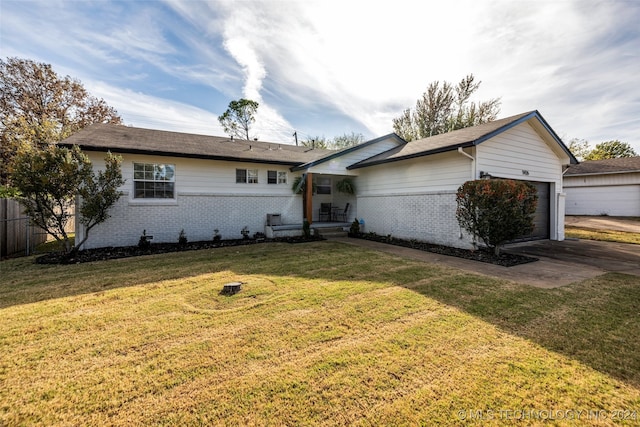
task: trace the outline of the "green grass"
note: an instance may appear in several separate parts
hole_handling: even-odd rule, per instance
[[[395,257],[330,241],[296,245],[267,244],[64,266],[40,266],[25,258],[0,262],[0,425],[461,425],[460,415],[485,417],[476,425],[555,425],[556,421],[506,419],[510,411],[608,411],[597,420],[584,413],[574,425],[640,425],[640,278],[613,273],[558,289],[540,289]],[[243,291],[231,297],[219,295],[224,282],[243,281]],[[612,419],[615,410],[626,410],[637,418],[620,424]]]
[[[566,237],[583,239],[588,240],[594,240],[615,242],[622,243],[640,244],[640,233],[611,230],[606,230],[571,226],[565,226],[565,233]]]
[[[54,239],[37,245],[35,249],[36,253],[52,252],[61,251],[63,247],[61,243]],[[72,248],[75,244],[75,233],[69,233],[68,235],[69,237],[70,245]]]

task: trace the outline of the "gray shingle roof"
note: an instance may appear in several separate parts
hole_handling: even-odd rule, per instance
[[[635,157],[619,158],[589,161],[585,161],[579,164],[570,166],[565,173],[565,176],[587,175],[594,174],[620,173],[627,172],[640,172],[640,156]]]
[[[547,124],[537,111],[531,111],[471,127],[461,129],[410,142],[398,147],[350,166],[349,169],[371,166],[378,164],[424,156],[449,151],[455,150],[459,147],[467,147],[476,145],[515,125],[534,117],[538,118],[568,154],[568,150]]]
[[[331,151],[277,143],[259,141],[231,140],[226,137],[209,136],[139,128],[109,124],[93,124],[62,141],[60,145],[78,145],[81,149],[89,151],[111,151],[115,153],[131,153],[194,158],[245,161],[255,163],[269,163],[293,166],[315,160],[332,153]]]

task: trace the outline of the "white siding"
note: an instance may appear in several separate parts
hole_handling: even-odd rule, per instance
[[[389,137],[372,144],[361,147],[351,152],[321,163],[312,167],[308,170],[313,173],[324,174],[354,175],[358,175],[360,169],[352,170],[346,170],[347,167],[358,162],[394,148],[399,145],[399,140]]]
[[[451,246],[467,248],[472,247],[470,237],[461,234],[460,228],[455,217],[456,204],[455,193],[459,186],[469,179],[473,165],[470,159],[456,152],[449,152],[413,159],[383,164],[362,169],[358,180],[357,203],[357,217],[365,221],[365,232],[375,232],[382,235],[390,234],[398,238],[413,239]]]
[[[592,175],[587,175],[577,176],[565,175],[564,180],[564,187],[579,187],[602,186],[610,186],[625,185],[640,184],[640,172],[631,172],[627,173],[606,174]]]
[[[558,210],[560,205],[558,201],[562,190],[562,172],[563,164],[568,162],[568,158],[565,154],[559,155],[556,146],[553,150],[534,128],[525,122],[494,137],[479,144],[476,149],[477,173],[484,172],[495,177],[537,182],[550,182],[550,209],[549,213],[550,235],[551,240],[563,239],[564,233],[562,219],[565,213]],[[557,144],[554,140],[549,144]]]
[[[477,168],[478,174],[482,171],[490,174],[495,177],[542,182],[555,182],[556,193],[560,193],[562,188],[562,161],[557,155],[528,123],[523,123],[479,144],[476,150]]]
[[[133,163],[169,163],[175,165],[175,184],[178,195],[195,194],[250,194],[259,193],[263,195],[292,195],[291,186],[295,177],[300,176],[300,172],[290,172],[288,166],[251,163],[220,161],[145,155],[123,154],[122,173],[126,182],[121,189],[133,195]],[[258,184],[236,183],[236,168],[251,169],[258,169],[259,177]],[[267,170],[286,171],[288,180],[287,184],[267,184]],[[87,154],[96,168],[104,168],[104,153],[87,152]]]
[[[552,148],[529,123],[523,123],[480,144],[471,153],[476,159],[475,164],[468,158],[455,151],[380,165],[363,169],[359,177],[358,196],[358,217],[365,220],[366,230],[406,238],[411,238],[458,247],[470,247],[472,243],[470,237],[461,232],[455,217],[456,204],[455,193],[460,185],[482,170],[496,177],[550,183],[551,193],[549,219],[551,239],[558,239],[563,237],[562,222],[558,219],[565,214],[558,212],[558,201],[562,187],[562,164],[568,162],[568,157]]]
[[[378,165],[361,169],[361,173],[358,179],[358,195],[363,196],[401,194],[417,194],[438,191],[455,191],[461,185],[470,178],[472,163],[470,159],[456,152],[449,152],[430,156]]]
[[[302,223],[302,196],[293,194],[291,187],[293,180],[300,173],[291,173],[286,166],[140,155],[124,154],[122,165],[122,172],[126,182],[121,188],[124,194],[115,206],[110,210],[111,218],[93,229],[84,247],[136,245],[143,230],[154,237],[153,242],[177,242],[180,230],[184,229],[188,239],[192,241],[212,239],[214,229],[218,229],[223,239],[241,238],[240,230],[247,225],[251,234],[263,231],[267,213],[280,213],[284,224]],[[153,163],[170,163],[175,165],[176,199],[133,199],[133,166],[134,162]],[[235,182],[235,168],[259,169],[259,184],[240,184]],[[288,171],[288,184],[267,184],[267,170]],[[104,153],[87,152],[96,169],[104,169]],[[82,237],[84,230],[77,228],[78,238]]]

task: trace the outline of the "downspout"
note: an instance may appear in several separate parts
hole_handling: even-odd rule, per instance
[[[458,147],[457,152],[462,155],[470,159],[471,161],[471,180],[475,180],[476,178],[476,165],[475,158],[469,154],[464,151],[462,147]],[[459,234],[459,239],[463,239],[463,234],[462,227],[460,227]],[[476,238],[474,235],[473,240],[473,244],[475,248],[476,246]]]
[[[468,158],[472,161],[471,174],[471,180],[473,180],[476,178],[475,167],[475,158],[469,154],[464,151],[462,147],[458,147],[457,152]]]

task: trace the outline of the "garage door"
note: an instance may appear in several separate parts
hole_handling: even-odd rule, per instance
[[[563,187],[566,194],[566,215],[605,215],[616,216],[640,216],[640,185],[620,185],[618,186]]]
[[[535,186],[537,190],[538,199],[537,208],[534,217],[534,228],[532,233],[520,237],[515,240],[524,240],[547,239],[550,237],[550,184],[542,182],[528,182]]]

